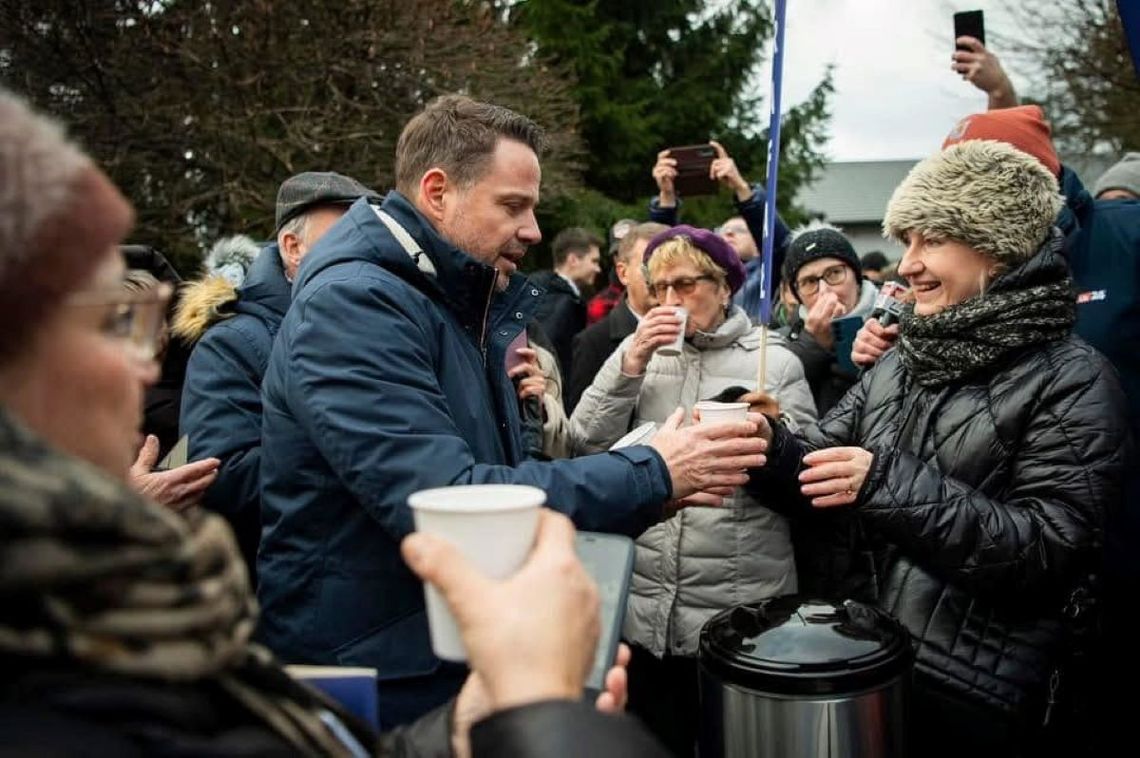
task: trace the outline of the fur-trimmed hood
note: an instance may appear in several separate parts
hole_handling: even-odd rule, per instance
[[[1058,191],[1057,179],[1036,159],[1004,143],[988,140],[971,140],[953,145],[916,165],[894,192],[889,202],[883,223],[884,235],[901,241],[907,232],[917,232],[932,240],[955,240],[971,247],[1012,268],[1031,258],[1047,239],[1065,200]]]
[[[189,343],[195,343],[212,325],[234,314],[234,307],[237,301],[237,290],[229,280],[220,274],[212,274],[183,286],[179,303],[175,311],[171,326],[172,334]]]
[[[211,275],[187,285],[182,289],[181,301],[172,322],[172,332],[190,343],[196,342],[213,325],[238,313],[247,313],[262,319],[280,322],[289,306],[292,287],[285,276],[278,246],[273,243],[264,247],[253,262],[241,286],[236,288],[222,276]]]

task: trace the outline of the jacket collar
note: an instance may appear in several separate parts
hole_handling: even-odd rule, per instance
[[[697,331],[688,341],[699,350],[720,349],[727,347],[751,332],[754,328],[750,319],[740,307],[733,305],[726,319],[714,332],[709,333]]]
[[[623,296],[611,311],[607,318],[609,322],[609,336],[612,341],[619,342],[636,330],[638,322],[637,318],[629,307],[627,296]]]
[[[238,291],[239,299],[235,311],[257,315],[270,315],[283,318],[289,307],[291,295],[291,285],[286,278],[278,244],[272,243],[263,248],[255,259]]]

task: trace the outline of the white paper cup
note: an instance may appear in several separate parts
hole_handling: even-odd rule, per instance
[[[720,423],[732,421],[743,421],[747,419],[748,403],[742,402],[729,403],[712,401],[702,401],[694,404],[694,409],[700,411],[700,424]]]
[[[677,356],[682,353],[687,323],[688,311],[683,307],[676,307],[675,312],[680,321],[680,331],[676,340],[672,343],[662,346],[657,349],[657,353],[664,356]]]
[[[534,542],[540,510],[546,499],[545,491],[534,487],[518,485],[466,485],[425,490],[414,493],[407,500],[413,512],[417,531],[433,534],[452,542],[477,569],[491,579],[507,578],[523,564]],[[439,658],[454,661],[465,661],[467,657],[456,622],[442,596],[434,587],[425,583],[425,596],[433,650]]]

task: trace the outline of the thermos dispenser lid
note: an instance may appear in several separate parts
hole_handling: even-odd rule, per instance
[[[849,600],[837,604],[799,596],[784,596],[726,610],[711,618],[700,632],[700,664],[724,682],[763,692],[781,695],[823,695],[854,692],[874,688],[893,680],[911,665],[910,636],[898,621],[874,606]]]

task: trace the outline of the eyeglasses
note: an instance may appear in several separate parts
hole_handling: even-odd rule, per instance
[[[658,300],[664,300],[668,293],[670,287],[680,296],[686,296],[692,294],[699,281],[716,281],[716,277],[707,274],[694,277],[684,277],[673,280],[662,280],[649,284],[650,289]]]
[[[821,280],[832,286],[836,286],[844,282],[847,278],[849,269],[845,264],[838,264],[824,270],[820,276],[805,276],[796,280],[796,289],[800,295],[811,295],[817,292]]]
[[[141,361],[155,360],[162,339],[167,305],[174,289],[168,283],[162,283],[157,286],[140,292],[129,292],[121,289],[103,290],[93,290],[79,293],[67,301],[67,305],[79,307],[107,307],[109,311],[101,322],[100,330],[108,336],[123,341],[131,356]]]

